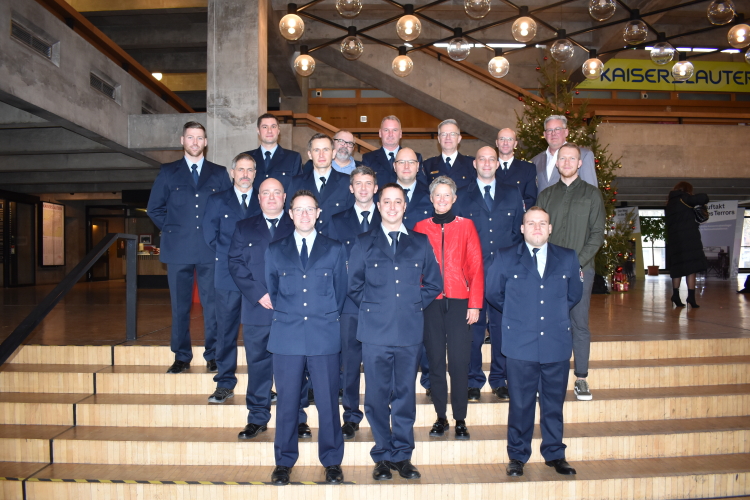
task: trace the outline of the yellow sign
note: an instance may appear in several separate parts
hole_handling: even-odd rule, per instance
[[[650,60],[612,59],[605,63],[601,77],[596,80],[586,80],[578,85],[577,89],[639,90],[688,91],[711,92],[750,92],[750,65],[742,62],[691,61],[695,69],[693,77],[685,82],[676,82],[672,79],[671,70],[673,63],[663,66],[656,65]]]

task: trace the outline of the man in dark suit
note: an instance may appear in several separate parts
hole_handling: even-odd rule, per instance
[[[400,142],[402,135],[401,123],[398,117],[391,115],[382,118],[379,132],[379,136],[383,147],[362,155],[362,163],[374,170],[378,177],[380,183],[384,185],[391,182],[396,182],[396,177],[393,168],[393,164],[400,149]],[[421,182],[427,184],[427,180],[422,170],[422,156],[418,153],[415,154],[419,162],[418,177]]]
[[[564,476],[577,473],[566,461],[563,440],[563,405],[567,388],[572,348],[570,311],[581,298],[583,287],[578,258],[575,251],[547,243],[552,229],[548,213],[539,207],[530,207],[524,218],[522,229],[524,242],[498,251],[487,273],[486,297],[488,302],[502,312],[503,353],[507,356],[508,381],[510,395],[507,446],[510,461],[506,471],[509,476],[522,476],[524,463],[530,458],[535,415],[536,395],[538,390],[542,437],[541,452],[546,464]]]
[[[321,213],[312,191],[300,190],[291,198],[290,211],[295,227],[294,233],[281,240],[271,243],[266,251],[266,278],[270,298],[274,311],[268,346],[268,350],[272,353],[278,398],[276,410],[276,431],[274,443],[276,467],[272,475],[272,482],[277,485],[289,484],[291,470],[299,456],[297,431],[299,394],[304,384],[306,366],[315,392],[319,423],[318,452],[320,461],[325,468],[325,480],[329,483],[341,483],[344,479],[340,465],[343,459],[344,447],[338,408],[339,376],[339,356],[341,345],[339,318],[343,309],[347,290],[346,251],[343,244],[317,233],[315,220]]]
[[[524,209],[534,206],[537,198],[536,169],[534,164],[526,161],[514,158],[514,151],[517,145],[516,135],[515,131],[509,128],[504,128],[498,132],[496,143],[499,154],[499,166],[496,176],[501,183],[516,187],[518,188],[522,195],[524,203]]]
[[[305,173],[294,177],[290,185],[290,192],[295,193],[299,190],[308,190],[314,194],[318,203],[321,212],[316,224],[316,230],[320,233],[325,225],[329,222],[332,216],[349,208],[354,203],[354,198],[349,188],[349,176],[334,170],[331,165],[333,157],[333,140],[327,135],[320,133],[315,133],[308,142],[308,155],[313,164],[313,168]]]
[[[255,162],[251,156],[245,153],[241,153],[233,159],[229,174],[234,184],[232,188],[212,195],[208,199],[203,228],[206,242],[216,254],[215,270],[216,308],[217,325],[216,358],[218,372],[214,378],[217,388],[208,399],[209,403],[219,404],[234,396],[233,390],[237,382],[235,374],[237,363],[237,340],[239,331],[242,295],[230,275],[228,264],[228,252],[237,222],[260,213],[260,208],[257,196],[253,196],[253,183],[256,171]]]
[[[360,166],[351,173],[350,190],[354,193],[355,202],[352,207],[333,216],[324,233],[329,237],[344,244],[349,258],[357,236],[370,230],[370,228],[380,226],[381,218],[373,200],[378,188],[376,175],[370,167]],[[351,299],[347,297],[341,317],[342,359],[342,387],[343,393],[342,404],[344,409],[342,430],[344,439],[353,439],[363,417],[363,414],[359,407],[360,391],[360,378],[362,358],[362,343],[357,340],[358,308]]]
[[[407,198],[406,200],[407,204],[403,222],[407,229],[411,230],[417,222],[430,217],[433,211],[433,206],[429,196],[429,189],[428,185],[417,181],[420,162],[416,153],[411,148],[401,148],[396,156],[394,163],[394,170],[396,174],[396,182],[403,188],[406,193]]]
[[[184,125],[180,141],[184,149],[184,157],[177,161],[162,165],[152,188],[146,212],[161,232],[160,261],[167,264],[167,269],[172,311],[171,351],[175,353],[175,361],[166,373],[180,373],[189,369],[192,358],[192,351],[189,327],[193,293],[194,274],[197,274],[199,295],[203,309],[205,344],[204,356],[209,371],[216,371],[215,346],[217,331],[215,307],[214,271],[216,254],[206,243],[203,232],[203,226],[206,203],[211,194],[229,189],[231,184],[226,168],[207,161],[203,155],[208,140],[204,126],[197,122],[189,122]]]
[[[349,262],[349,296],[359,308],[357,339],[361,341],[366,384],[365,401],[365,412],[375,440],[371,455],[376,465],[373,472],[374,480],[391,479],[390,469],[397,470],[401,476],[408,479],[421,477],[410,460],[414,447],[413,428],[416,414],[415,393],[415,381],[419,357],[423,349],[423,312],[442,289],[442,279],[435,255],[426,236],[407,230],[402,221],[407,203],[403,188],[396,184],[387,184],[381,190],[378,205],[382,220],[380,225],[357,237]]]
[[[257,191],[260,183],[269,178],[274,178],[280,181],[284,187],[285,192],[289,192],[289,185],[293,177],[301,173],[301,158],[298,152],[282,148],[278,143],[280,132],[278,121],[274,115],[266,113],[258,117],[257,124],[257,131],[261,145],[256,149],[245,152],[252,156],[256,162],[257,172],[253,187]]]
[[[448,176],[455,182],[458,189],[464,187],[476,179],[476,172],[473,166],[474,157],[461,155],[458,151],[458,147],[461,141],[461,132],[455,119],[446,119],[438,127],[438,142],[441,148],[441,155],[430,158],[424,161],[423,168],[429,184],[440,176]]]
[[[485,273],[497,249],[520,242],[521,238],[520,228],[523,215],[523,200],[518,189],[498,182],[496,178],[498,162],[495,150],[490,147],[483,147],[478,150],[474,163],[477,173],[477,180],[458,192],[458,215],[471,219],[474,223],[481,241]],[[507,399],[505,358],[502,354],[501,347],[502,338],[498,329],[501,313],[485,304],[480,314],[479,321],[472,326],[472,348],[469,377],[469,401],[479,401],[486,378],[482,368],[482,358],[481,349],[489,323],[489,329],[492,342],[492,357],[489,381],[494,393],[501,399]]]
[[[273,382],[272,358],[267,348],[273,315],[273,309],[266,283],[265,270],[265,252],[270,243],[288,237],[294,230],[294,225],[290,217],[284,212],[285,194],[281,182],[275,179],[268,179],[260,185],[258,196],[261,213],[238,222],[228,253],[230,274],[242,294],[242,308],[241,317],[248,375],[248,382],[246,400],[248,411],[247,424],[237,437],[241,439],[252,439],[267,429],[267,424],[270,419],[271,393]],[[309,438],[311,433],[304,408],[308,407],[307,388],[300,390],[298,421],[298,437]]]

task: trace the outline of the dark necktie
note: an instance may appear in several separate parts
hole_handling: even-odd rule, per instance
[[[306,244],[306,239],[302,237],[302,246],[300,254],[300,258],[303,268],[306,268],[308,261],[309,256],[308,253],[308,248]]]
[[[397,248],[398,241],[399,231],[392,231],[394,232],[389,232],[388,234],[391,238],[391,246],[394,256],[395,256]]]
[[[391,152],[390,151],[389,156],[391,167],[393,167],[393,164],[395,160],[395,157],[393,152]]]
[[[369,231],[370,227],[369,221],[368,220],[370,213],[369,211],[362,211],[361,214],[362,215],[361,230],[363,233]]]
[[[269,170],[271,159],[271,152],[267,151],[265,153],[264,168],[266,172]]]
[[[508,162],[503,162],[503,165],[502,172],[504,176],[507,176],[508,170]]]
[[[275,234],[276,224],[277,223],[279,219],[277,218],[273,218],[275,219],[265,219],[270,223],[269,230],[271,235],[272,240]]]
[[[538,262],[537,255],[540,249],[538,248],[534,248],[532,249],[533,255],[533,259],[535,268],[541,279],[541,275],[539,272]]]
[[[321,180],[321,185],[319,189],[319,193],[322,194],[326,185],[326,178],[322,176],[318,178]]]
[[[446,157],[445,162],[445,166],[447,170],[450,170],[451,166],[450,160],[451,161],[450,157]]]
[[[405,188],[404,190],[406,198],[407,203],[408,202],[410,201],[409,194],[409,192],[412,190],[409,188]]]
[[[242,203],[241,203],[243,210],[243,215],[245,215],[247,211],[248,207],[247,202],[247,194],[242,194]]]
[[[492,211],[494,203],[493,199],[490,192],[491,190],[491,186],[485,186],[484,189],[485,190],[484,197],[485,202],[489,211]]]
[[[197,170],[198,166],[195,164],[193,164],[191,168],[192,170],[192,175],[195,185],[197,186],[199,179],[199,175]]]

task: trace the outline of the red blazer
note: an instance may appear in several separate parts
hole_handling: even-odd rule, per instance
[[[457,216],[454,221],[444,225],[444,235],[441,225],[433,222],[432,218],[422,220],[415,225],[414,231],[427,235],[437,257],[444,283],[443,291],[446,297],[458,299],[468,299],[468,308],[482,309],[484,297],[484,276],[482,250],[478,234],[472,221],[468,219]],[[436,299],[444,298],[442,291]]]

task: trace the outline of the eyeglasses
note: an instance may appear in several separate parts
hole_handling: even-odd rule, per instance
[[[394,163],[402,167],[407,164],[408,164],[408,166],[412,167],[418,164],[418,160],[398,160],[394,162]]]
[[[238,172],[242,172],[243,171],[248,173],[252,172],[256,172],[256,168],[246,168],[236,167],[236,169]]]
[[[547,134],[559,133],[560,132],[563,130],[567,130],[566,129],[565,127],[557,127],[555,128],[550,129],[546,129],[543,131]]]
[[[456,132],[443,132],[438,134],[438,135],[440,138],[444,138],[448,137],[455,138],[459,136],[460,134]]]
[[[334,139],[334,142],[345,145],[348,147],[354,147],[355,145],[355,143],[353,142],[345,141],[341,139]]]
[[[515,141],[515,139],[510,137],[501,137],[496,140],[499,142],[511,142]]]
[[[292,209],[293,213],[298,216],[303,214],[304,213],[308,214],[309,215],[313,215],[317,209],[314,207],[297,207]]]

